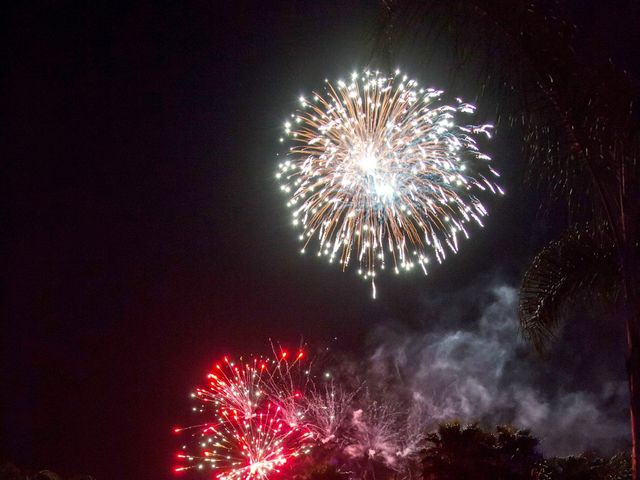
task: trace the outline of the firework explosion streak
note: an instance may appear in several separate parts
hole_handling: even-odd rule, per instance
[[[401,431],[399,427],[400,413],[391,405],[371,400],[367,400],[365,409],[357,409],[352,412],[351,429],[347,436],[347,445],[344,451],[350,456],[356,458],[364,458],[372,460],[380,458],[389,466],[396,466],[401,436]]]
[[[206,387],[196,389],[192,396],[198,403],[193,409],[197,415],[206,415],[206,422],[174,430],[192,434],[177,455],[180,464],[174,471],[200,471],[212,473],[217,480],[267,480],[280,471],[286,477],[301,465],[294,461],[315,449],[321,456],[329,454],[336,463],[364,479],[377,465],[405,474],[413,468],[416,453],[423,447],[425,422],[429,417],[424,410],[413,408],[405,412],[401,406],[384,398],[376,398],[362,380],[349,387],[337,385],[329,371],[314,376],[309,362],[303,362],[303,352],[291,358],[284,352],[272,347],[273,355],[268,357],[253,356],[235,361],[227,357],[213,367]]]
[[[331,442],[339,443],[339,439],[340,431],[346,423],[351,412],[351,407],[358,390],[346,391],[337,387],[332,380],[319,388],[312,388],[305,399],[305,411],[308,427],[314,434],[317,440],[323,445]]]
[[[193,442],[184,446],[177,456],[186,465],[176,468],[177,472],[193,469],[213,471],[218,480],[261,480],[276,472],[290,460],[309,452],[313,439],[313,434],[301,421],[303,414],[300,409],[301,397],[295,376],[291,372],[298,367],[303,354],[299,353],[295,359],[289,361],[285,351],[273,359],[258,357],[246,362],[241,359],[236,363],[226,357],[208,376],[209,384],[207,388],[198,388],[193,395],[201,404],[193,410],[210,415],[211,421],[191,427],[174,429],[177,433],[187,430],[192,432]]]
[[[337,87],[327,81],[324,94],[314,93],[311,99],[300,98],[301,109],[285,125],[285,132],[292,144],[276,175],[289,199],[287,204],[293,211],[293,224],[301,228],[302,253],[317,240],[317,254],[327,256],[330,262],[339,261],[344,271],[354,258],[359,265],[358,274],[372,281],[374,297],[376,271],[389,266],[397,273],[414,269],[418,264],[426,275],[430,252],[440,263],[445,257],[445,247],[456,253],[460,234],[468,238],[467,223],[474,222],[482,226],[481,217],[487,215],[486,207],[475,197],[474,191],[504,192],[489,178],[500,176],[489,165],[490,157],[480,152],[475,137],[482,133],[490,138],[491,125],[461,126],[456,123],[457,116],[474,113],[475,107],[458,99],[454,107],[441,102],[443,91],[419,88],[418,83],[397,72],[390,77],[365,70],[362,74],[354,73],[349,82],[338,81]]]

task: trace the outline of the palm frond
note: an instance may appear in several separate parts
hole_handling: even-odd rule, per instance
[[[616,249],[611,238],[591,225],[571,229],[558,240],[551,243],[537,255],[525,275],[520,292],[519,315],[521,326],[526,338],[531,341],[536,349],[541,352],[566,314],[567,308],[579,300],[599,303],[616,300],[621,290],[622,284]]]

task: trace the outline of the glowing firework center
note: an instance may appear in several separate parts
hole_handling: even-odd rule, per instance
[[[392,200],[394,189],[394,181],[391,175],[384,171],[384,165],[380,165],[378,158],[378,153],[372,142],[367,142],[363,145],[359,145],[351,149],[348,163],[353,164],[348,168],[357,170],[355,172],[345,173],[343,183],[344,187],[355,189],[361,188],[367,190],[372,199],[379,203],[384,203]],[[361,181],[361,185],[357,184]]]
[[[444,105],[440,101],[443,91],[420,88],[415,80],[409,80],[398,71],[390,77],[367,71],[361,74],[354,73],[349,84],[339,80],[336,87],[327,81],[324,95],[314,94],[311,101],[300,97],[301,110],[285,123],[285,131],[291,143],[286,160],[280,164],[276,175],[289,199],[287,204],[293,211],[293,224],[301,228],[302,253],[316,243],[318,256],[327,256],[330,262],[338,261],[344,270],[355,257],[359,266],[358,273],[373,282],[377,270],[391,265],[395,272],[410,271],[418,264],[426,275],[430,254],[440,263],[445,257],[447,249],[457,253],[459,234],[468,239],[467,223],[472,222],[482,226],[481,218],[488,213],[475,192],[504,193],[490,178],[500,176],[489,165],[490,157],[479,151],[475,138],[479,133],[490,137],[491,125],[461,126],[456,123],[457,116],[474,113],[475,107],[458,99],[456,106]]]

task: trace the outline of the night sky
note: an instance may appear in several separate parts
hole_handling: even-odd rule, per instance
[[[442,305],[458,301],[457,323],[472,322],[480,306],[472,301],[486,283],[517,286],[528,261],[554,233],[558,220],[538,214],[537,197],[521,182],[524,175],[518,132],[502,125],[488,148],[503,176],[508,197],[487,201],[490,213],[483,229],[476,229],[458,254],[430,272],[380,280],[378,301],[371,300],[371,285],[312,256],[302,256],[274,176],[283,119],[294,109],[299,95],[368,64],[381,6],[375,1],[340,2],[230,3],[141,2],[115,6],[106,3],[18,2],[2,15],[2,100],[3,260],[0,457],[26,468],[45,468],[67,474],[89,473],[100,479],[171,478],[172,454],[177,442],[170,429],[188,418],[189,393],[220,354],[264,351],[270,339],[297,345],[302,338],[317,347],[327,344],[356,358],[366,357],[377,340],[371,333],[380,325],[421,334],[448,321],[439,314]],[[637,73],[631,18],[622,14],[630,2],[573,2],[573,20],[583,28],[578,40],[587,57],[604,52]],[[588,335],[563,335],[559,356],[575,366],[586,355],[608,375],[624,379],[623,331],[614,326],[604,334],[585,319]],[[418,57],[402,59],[402,67],[427,83],[441,78]],[[571,370],[572,388],[589,389],[594,376],[587,371],[576,377]],[[473,101],[477,90],[453,91]],[[489,111],[480,120],[493,120]]]

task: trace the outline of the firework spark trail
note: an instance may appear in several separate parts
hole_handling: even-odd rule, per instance
[[[352,411],[351,427],[346,436],[347,444],[344,449],[346,454],[354,458],[362,458],[370,461],[378,459],[391,468],[396,468],[401,439],[401,430],[400,425],[401,413],[391,405],[384,403],[369,400],[363,408]]]
[[[306,423],[308,427],[314,434],[317,440],[323,445],[331,442],[336,443],[340,443],[342,439],[340,435],[351,413],[352,405],[358,390],[347,391],[337,387],[332,380],[318,388],[314,387],[305,398]]]
[[[274,359],[272,368],[266,370],[261,379],[262,387],[273,403],[280,407],[283,415],[289,424],[298,425],[303,419],[305,412],[303,398],[303,394],[310,385],[310,366],[303,368],[302,361],[305,353],[300,349],[295,356],[291,357],[287,350],[277,349],[272,344],[272,350]]]
[[[383,465],[397,472],[408,472],[423,441],[423,411],[406,412],[385,397],[374,397],[364,382],[356,381],[356,386],[351,388],[336,385],[329,371],[318,377],[312,374],[310,364],[302,361],[304,355],[301,351],[291,356],[286,351],[272,347],[273,356],[266,357],[254,356],[236,361],[227,357],[215,365],[208,377],[208,387],[196,389],[192,396],[199,402],[194,411],[205,416],[207,422],[184,428],[177,428],[176,432],[191,432],[191,438],[177,455],[180,465],[175,471],[198,470],[211,472],[217,480],[266,480],[296,459],[309,453],[314,447],[328,452],[357,475],[366,476],[375,465]]]
[[[474,222],[482,226],[481,218],[488,212],[473,192],[503,193],[502,189],[489,178],[500,175],[489,166],[490,157],[480,152],[475,139],[480,133],[490,137],[491,125],[460,126],[455,123],[458,116],[473,113],[476,107],[457,99],[456,107],[442,104],[440,90],[419,88],[416,81],[396,73],[389,78],[366,70],[363,74],[354,73],[348,83],[339,80],[336,87],[328,82],[324,94],[314,94],[311,100],[300,97],[301,110],[285,123],[285,131],[292,143],[285,161],[280,164],[276,175],[289,199],[287,204],[293,211],[293,224],[302,228],[303,253],[316,240],[318,248],[317,254],[327,256],[330,262],[338,261],[345,270],[354,257],[359,266],[358,274],[372,281],[374,294],[376,271],[390,264],[396,273],[413,270],[418,264],[426,275],[430,251],[440,263],[446,256],[445,248],[457,253],[459,236],[469,237],[467,223]]]
[[[217,405],[223,405],[239,410],[248,418],[252,417],[262,394],[261,387],[261,378],[270,361],[255,357],[249,364],[237,364],[224,356],[224,362],[216,364],[213,371],[208,375],[209,383],[209,389],[196,388],[196,395],[206,402],[212,402]]]
[[[302,394],[297,389],[290,373],[302,357],[301,352],[291,363],[284,352],[276,359],[256,357],[246,363],[241,360],[237,363],[225,357],[223,362],[215,365],[214,370],[209,376],[209,388],[199,388],[192,396],[201,401],[201,405],[193,410],[210,415],[213,421],[191,427],[177,428],[175,432],[192,431],[193,444],[185,445],[177,456],[186,465],[175,468],[177,472],[192,469],[211,469],[219,480],[265,480],[271,473],[276,472],[291,459],[309,453],[313,440],[313,433],[304,425],[300,408]]]
[[[403,420],[400,448],[398,452],[398,457],[407,460],[414,459],[418,453],[424,446],[427,431],[431,418],[427,410],[422,403],[417,402],[413,402],[410,406]]]

